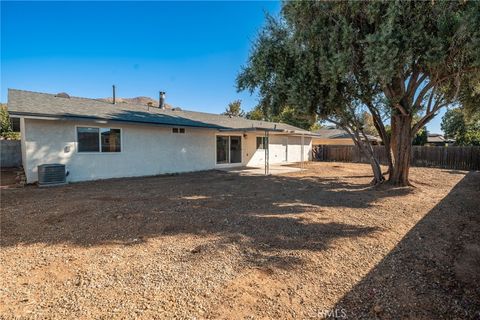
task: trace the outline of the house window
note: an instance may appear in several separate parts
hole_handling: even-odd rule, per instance
[[[121,151],[120,138],[121,140],[120,133],[120,129],[105,128],[101,128],[100,130],[101,138],[101,144],[102,152],[119,152]]]
[[[20,118],[14,117],[10,117],[10,124],[13,132],[20,132]]]
[[[172,128],[172,133],[177,133],[184,134],[185,132],[185,128]]]
[[[256,148],[259,149],[265,149],[268,143],[268,137],[256,137]]]
[[[100,146],[99,137],[99,128],[79,127],[77,128],[78,148],[78,152],[99,152],[99,144]]]
[[[78,152],[121,152],[121,129],[104,128],[88,127],[77,127]]]
[[[242,159],[241,136],[216,136],[216,156],[217,164],[241,163]]]

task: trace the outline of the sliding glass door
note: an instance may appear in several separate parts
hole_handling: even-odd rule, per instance
[[[229,157],[230,159],[229,150],[229,137],[227,136],[217,136],[216,141],[217,164],[220,164],[229,163]]]
[[[241,137],[239,136],[231,136],[230,139],[230,163],[241,163],[242,159],[241,148]]]
[[[216,136],[216,160],[217,164],[241,163],[242,159],[241,136]]]

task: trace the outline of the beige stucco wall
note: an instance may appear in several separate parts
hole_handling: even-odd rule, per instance
[[[99,124],[87,122],[58,121],[25,119],[24,134],[25,169],[28,183],[37,182],[37,166],[46,163],[60,163],[65,164],[70,173],[66,180],[71,181],[79,181],[121,177],[153,175],[167,173],[205,170],[215,168],[215,130],[187,128],[185,134],[173,134],[171,128],[165,127],[116,124]],[[121,128],[122,151],[118,153],[78,153],[76,141],[76,125],[102,127]]]
[[[52,163],[60,163],[65,164],[69,174],[66,180],[71,182],[80,181],[124,177],[154,175],[159,174],[205,170],[230,166],[264,166],[265,153],[263,149],[256,150],[256,137],[262,134],[237,132],[221,133],[213,129],[186,128],[186,134],[174,134],[170,127],[132,125],[120,123],[101,124],[92,122],[84,121],[79,122],[73,121],[22,119],[22,149],[24,165],[28,183],[36,182],[38,178],[37,165]],[[121,153],[77,153],[76,126],[89,126],[121,129]],[[270,135],[270,163],[275,164],[301,161],[301,137],[295,136],[280,136]],[[216,135],[234,135],[242,137],[242,162],[237,164],[216,165]],[[311,138],[304,137],[304,161],[311,159]]]
[[[269,144],[269,164],[276,164],[296,162],[301,162],[301,137],[297,136],[275,135],[271,134]],[[264,136],[260,134],[247,134],[246,143],[246,151],[244,164],[248,166],[263,166],[265,162],[265,149],[256,149],[256,136]],[[311,160],[311,152],[312,142],[310,137],[304,137],[304,161]]]

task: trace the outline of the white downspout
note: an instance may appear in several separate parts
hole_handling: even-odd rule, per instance
[[[267,130],[265,130],[264,135],[264,148],[265,156],[264,163],[265,175],[268,175],[269,173],[269,134]]]
[[[304,166],[304,135],[302,132],[301,139],[301,167],[303,170]]]

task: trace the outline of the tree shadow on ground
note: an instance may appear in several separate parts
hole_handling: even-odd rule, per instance
[[[480,319],[480,217],[479,212],[480,172],[470,172],[459,182],[443,200],[439,203],[412,229],[404,237],[393,250],[372,269],[356,286],[339,300],[335,307],[336,310],[345,310],[349,318],[358,319],[384,318],[389,319]]]
[[[137,245],[151,238],[180,235],[219,236],[225,243],[237,243],[249,250],[267,254],[274,264],[287,265],[295,262],[286,258],[275,262],[274,253],[283,250],[305,250],[318,251],[327,249],[334,240],[342,238],[365,237],[379,230],[377,226],[344,224],[323,221],[322,214],[326,207],[343,208],[368,208],[376,201],[383,198],[401,196],[412,191],[408,188],[374,189],[358,181],[350,183],[336,178],[324,178],[312,175],[299,177],[291,176],[248,176],[216,171],[209,171],[173,176],[164,176],[109,180],[72,184],[64,187],[47,189],[32,187],[2,193],[1,247],[6,247],[27,244],[70,244],[86,247],[105,244]]]

